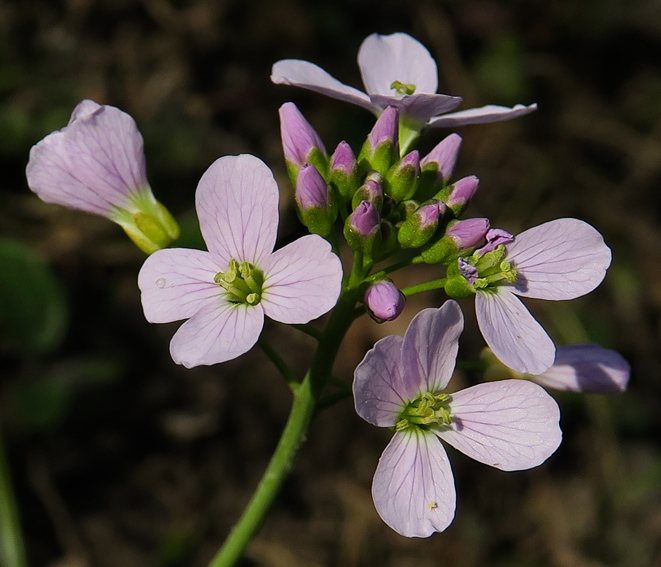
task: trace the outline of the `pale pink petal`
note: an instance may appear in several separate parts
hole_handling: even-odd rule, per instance
[[[401,535],[408,537],[426,537],[446,529],[453,520],[456,506],[456,496],[453,475],[446,452],[439,440],[431,434],[415,428],[396,433],[382,455],[376,470],[372,486],[372,494],[377,511],[385,523]]]
[[[59,131],[54,132],[32,147],[26,173],[29,187],[44,201],[75,209],[106,216],[110,215],[115,207],[122,208],[127,206],[132,195],[139,191],[151,191],[147,183],[142,138],[132,117],[113,106],[100,106],[90,101],[83,101],[74,110],[68,126]]]
[[[452,376],[458,350],[458,341],[463,329],[463,315],[456,301],[448,300],[438,309],[423,309],[414,317],[405,334],[402,352],[402,364],[405,390],[401,394],[408,399],[414,399],[427,392],[435,394],[443,390]]]
[[[243,304],[232,304],[220,298],[217,302],[208,304],[189,319],[177,330],[170,343],[170,353],[175,362],[189,368],[201,365],[211,365],[233,359],[250,350],[257,341],[263,326],[264,314],[260,305],[250,306]]]
[[[273,250],[277,234],[279,193],[277,185],[269,168],[259,158],[249,155],[219,157],[205,172],[199,182],[196,194],[196,208],[203,237],[210,252],[219,259],[219,263],[225,270],[232,258],[240,263],[246,261],[254,264],[261,268],[263,262]]]
[[[565,218],[551,221],[527,230],[515,237],[514,242],[506,245],[507,257],[518,269],[518,277],[513,289],[514,293],[527,297],[556,300],[574,299],[591,291],[601,283],[611,262],[611,251],[606,245],[600,233],[589,224],[573,218]]]
[[[324,70],[312,63],[295,59],[277,61],[272,68],[271,79],[274,84],[283,84],[301,87],[337,99],[356,104],[378,114],[379,110],[370,100],[366,94],[337,80]]]
[[[461,97],[457,97],[443,94],[428,94],[423,93],[418,94],[399,96],[378,95],[374,94],[369,97],[375,105],[382,109],[391,106],[397,107],[401,115],[419,122],[423,125],[432,117],[452,110],[458,106],[462,101]]]
[[[528,469],[540,465],[556,450],[563,438],[559,425],[559,408],[553,398],[537,385],[523,380],[505,380],[480,384],[452,394],[450,405],[452,424],[433,429],[434,433],[460,451],[480,462],[507,471]]]
[[[402,397],[401,350],[403,337],[396,335],[389,335],[375,343],[355,370],[353,388],[356,410],[359,416],[374,425],[382,427],[391,427],[395,425],[406,404],[412,399]]]
[[[367,37],[361,45],[358,55],[358,62],[367,94],[393,96],[397,93],[390,87],[394,81],[415,85],[415,94],[425,93],[430,94],[436,93],[438,85],[438,72],[436,63],[427,49],[419,42],[405,33],[396,33],[389,35],[373,34]]]
[[[555,356],[555,346],[548,335],[518,298],[505,287],[501,286],[491,290],[476,293],[476,312],[478,324],[484,339],[497,357],[507,366],[519,372],[534,374],[541,374],[553,364]]]
[[[209,302],[222,295],[224,290],[213,281],[219,269],[211,254],[205,251],[186,249],[164,249],[151,254],[144,263],[138,275],[138,285],[141,291],[141,299],[146,319],[152,323],[165,323],[189,318]]]
[[[630,367],[627,361],[617,352],[592,343],[584,343],[557,347],[554,365],[542,374],[537,376],[531,376],[530,379],[544,386],[561,390],[588,393],[620,393],[626,389],[630,375]]]
[[[528,106],[517,104],[512,108],[495,105],[489,105],[448,114],[431,119],[428,125],[434,127],[453,127],[470,124],[487,123],[505,120],[529,114],[537,109],[537,104],[532,104]]]
[[[338,256],[332,252],[331,245],[318,235],[307,235],[278,250],[260,264],[265,276],[262,299],[262,304],[266,315],[275,320],[285,323],[306,323],[329,311],[336,303],[341,289],[342,267]]]

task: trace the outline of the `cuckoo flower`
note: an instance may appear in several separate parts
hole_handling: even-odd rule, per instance
[[[601,283],[611,262],[611,252],[598,231],[588,224],[577,219],[565,218],[548,222],[528,230],[515,237],[499,229],[490,230],[487,234],[487,244],[472,255],[458,260],[459,278],[467,284],[466,296],[476,294],[476,309],[478,324],[487,344],[501,361],[518,372],[539,375],[552,366],[555,359],[556,349],[551,339],[516,296],[540,299],[565,300],[576,298],[588,293]],[[450,276],[446,291],[458,281]]]
[[[278,187],[268,167],[255,156],[242,155],[219,158],[202,176],[196,192],[196,204],[201,230],[209,251],[182,249],[167,249],[156,252],[145,261],[138,278],[145,315],[152,324],[188,319],[173,336],[170,349],[174,361],[187,367],[214,364],[232,359],[246,352],[256,343],[266,316],[283,323],[305,323],[325,313],[334,306],[340,291],[342,272],[340,261],[326,241],[317,235],[305,236],[274,252],[278,220]]]
[[[452,394],[443,393],[452,375],[458,348],[458,339],[463,327],[463,318],[457,302],[447,301],[440,309],[423,309],[412,321],[404,337],[392,335],[378,341],[356,368],[353,386],[357,413],[372,425],[395,428],[394,435],[379,461],[372,484],[372,493],[376,509],[384,521],[397,532],[408,537],[425,537],[447,528],[454,518],[456,495],[450,464],[441,439],[479,462],[507,471],[528,469],[543,463],[557,448],[561,440],[558,405],[542,388],[532,382],[513,380],[480,384]]]
[[[117,108],[98,104],[90,100],[84,100],[76,106],[66,127],[47,136],[32,148],[26,171],[28,185],[42,200],[69,208],[104,216],[119,224],[139,247],[149,253],[166,246],[179,235],[179,228],[170,214],[154,197],[147,180],[142,137],[132,117]]]
[[[366,92],[345,85],[313,63],[296,59],[282,60],[273,65],[271,79],[275,84],[287,84],[304,88],[361,106],[378,115],[388,106],[398,106],[402,120],[410,122],[419,129],[425,125],[434,126],[456,126],[464,124],[491,122],[511,118],[532,112],[537,105],[517,105],[513,108],[492,105],[448,114],[460,104],[461,98],[437,93],[438,83],[438,71],[436,63],[429,52],[421,43],[404,33],[395,33],[390,35],[372,34],[363,41],[358,54],[358,62]]]

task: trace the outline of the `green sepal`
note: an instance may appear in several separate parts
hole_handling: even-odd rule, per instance
[[[299,218],[312,234],[317,234],[325,238],[329,236],[332,230],[334,223],[337,218],[338,214],[337,200],[335,196],[335,192],[331,186],[329,193],[329,206],[326,208],[310,208],[303,212],[298,206],[297,211]]]
[[[395,159],[395,151],[396,145],[392,140],[386,141],[381,144],[374,149],[371,146],[368,138],[363,145],[357,160],[360,172],[365,174],[372,170],[376,171],[385,176],[387,172],[392,165]]]
[[[419,170],[411,164],[401,168],[399,162],[390,167],[385,176],[384,190],[389,195],[397,202],[404,201],[412,198],[417,191],[419,179]]]
[[[462,299],[474,296],[476,292],[468,281],[462,275],[457,275],[452,277],[448,277],[444,287],[446,294],[453,299]]]
[[[342,202],[349,202],[360,186],[360,177],[358,174],[358,168],[357,165],[349,175],[339,170],[331,171],[329,175],[329,183],[337,193]]]
[[[169,245],[180,236],[180,230],[178,224],[169,211],[159,202],[154,199],[151,190],[148,188],[135,194],[125,208],[115,210],[108,215],[109,219],[120,225],[129,237],[143,252],[150,254]]]
[[[453,239],[444,235],[442,238],[426,247],[422,252],[421,255],[425,263],[430,264],[447,263],[456,258],[459,251],[457,246]]]

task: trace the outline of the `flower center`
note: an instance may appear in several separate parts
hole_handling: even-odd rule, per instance
[[[242,262],[240,265],[237,260],[231,259],[227,272],[218,272],[214,278],[214,281],[225,290],[230,302],[237,304],[256,305],[260,302],[263,289],[264,277],[262,272],[252,264],[248,262]]]
[[[493,250],[480,255],[476,252],[471,257],[459,259],[459,273],[477,290],[483,290],[489,287],[515,282],[518,274],[517,270],[509,261],[505,260],[506,252],[505,246],[501,244]]]
[[[406,95],[413,95],[416,89],[416,85],[411,83],[407,84],[397,80],[391,84],[390,88],[396,92],[396,94],[401,96]]]
[[[452,421],[449,406],[451,396],[447,394],[439,394],[435,395],[428,392],[417,399],[407,404],[400,415],[395,427],[396,431],[401,431],[414,426],[425,429],[433,425],[449,425]]]

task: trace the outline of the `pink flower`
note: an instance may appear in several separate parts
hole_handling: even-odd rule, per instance
[[[515,237],[503,231],[494,230],[487,233],[487,245],[469,257],[459,259],[459,271],[476,292],[476,311],[478,323],[485,340],[496,356],[509,367],[519,372],[540,375],[553,365],[556,353],[554,342],[517,297],[557,300],[574,299],[590,292],[601,283],[611,262],[611,252],[598,231],[588,224],[576,219],[566,218],[548,222],[528,230]]]
[[[397,106],[402,116],[416,124],[434,126],[456,126],[465,124],[491,122],[511,118],[529,113],[536,109],[536,105],[525,106],[517,105],[513,108],[491,105],[449,114],[445,114],[460,105],[461,98],[436,93],[438,86],[438,69],[435,61],[423,45],[405,33],[395,33],[390,35],[372,34],[363,41],[358,54],[358,61],[366,93],[343,84],[315,64],[305,61],[292,59],[279,61],[273,65],[271,78],[274,83],[297,86],[361,106],[378,115],[388,106]]]
[[[147,180],[142,137],[132,117],[117,108],[98,104],[90,100],[84,100],[76,106],[66,127],[49,135],[32,147],[26,171],[28,185],[43,201],[90,213],[104,216],[120,225],[140,248],[148,253],[164,247],[179,236],[179,228],[169,212],[155,199]]]
[[[456,497],[451,467],[440,439],[482,463],[507,471],[528,469],[540,465],[556,450],[561,440],[558,405],[542,388],[530,382],[517,380],[480,384],[452,394],[442,394],[452,375],[458,348],[458,339],[463,327],[463,317],[456,301],[447,301],[440,309],[423,309],[413,320],[403,337],[392,335],[377,342],[356,369],[354,385],[355,406],[358,414],[374,426],[395,428],[394,436],[381,457],[374,476],[372,494],[378,514],[393,529],[406,537],[425,537],[447,528],[454,518]]]
[[[202,233],[209,250],[169,249],[158,251],[148,258],[141,269],[138,279],[145,316],[152,324],[188,319],[173,336],[170,349],[174,361],[187,367],[214,364],[232,359],[248,351],[257,342],[265,316],[284,323],[306,323],[330,310],[335,304],[340,291],[342,274],[341,264],[328,242],[316,235],[305,236],[274,252],[278,220],[278,187],[268,167],[255,156],[242,155],[219,158],[202,176],[196,192],[196,205]]]

